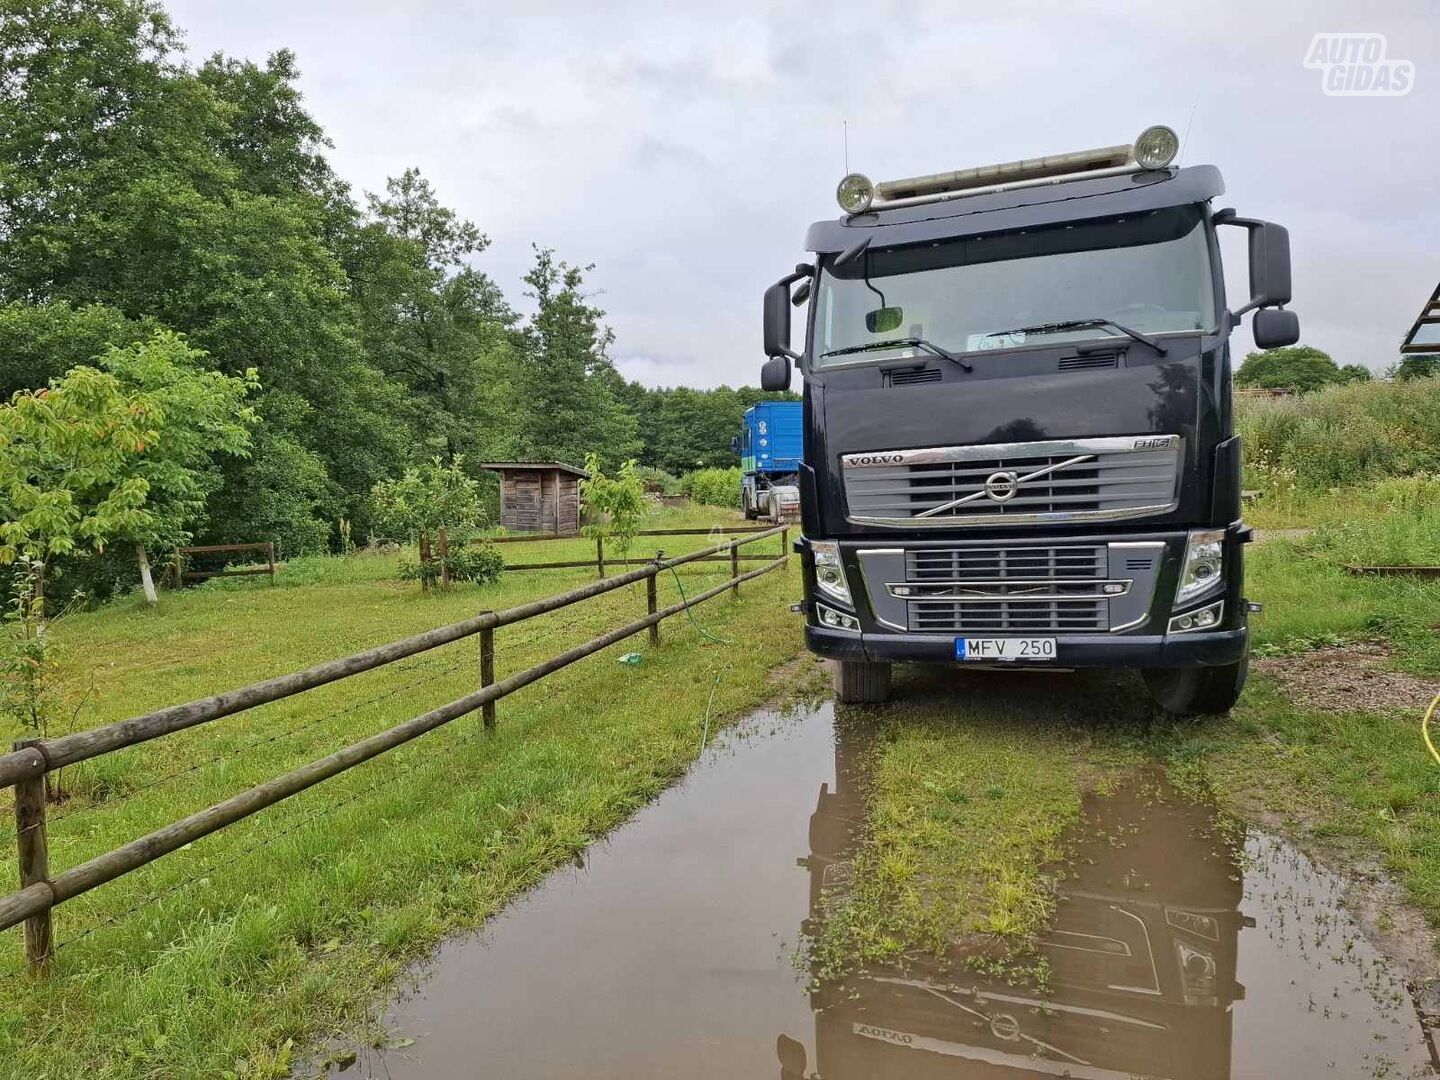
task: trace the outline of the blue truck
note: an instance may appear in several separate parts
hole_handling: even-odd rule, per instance
[[[747,518],[752,520],[764,516],[779,518],[787,509],[798,506],[798,476],[803,453],[802,401],[768,401],[757,403],[745,412],[740,436],[734,448],[741,454],[742,483],[741,502]]]

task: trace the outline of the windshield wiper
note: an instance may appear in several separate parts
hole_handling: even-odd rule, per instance
[[[954,363],[967,372],[973,371],[973,365],[968,361],[925,339],[916,337],[908,337],[868,343],[822,352],[821,357],[849,355],[892,348],[907,347],[924,349],[934,355]]]
[[[1009,329],[990,333],[986,337],[1001,337],[1013,334],[1038,334],[1110,327],[1154,350],[1160,356],[1167,356],[1167,350],[1150,337],[1107,318],[1088,318]]]

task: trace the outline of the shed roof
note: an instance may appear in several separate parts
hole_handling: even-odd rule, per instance
[[[1404,339],[1400,351],[1404,354],[1435,353],[1440,351],[1440,285],[1438,285],[1429,300],[1422,309],[1416,321]]]
[[[482,468],[496,472],[525,470],[536,471],[563,471],[584,478],[589,478],[589,473],[583,469],[566,463],[555,461],[502,461],[479,463]]]

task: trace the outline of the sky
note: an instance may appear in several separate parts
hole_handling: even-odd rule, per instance
[[[331,164],[358,191],[383,190],[385,179],[415,165],[432,181],[441,200],[475,222],[493,242],[475,261],[518,303],[535,242],[575,264],[595,264],[589,280],[616,336],[612,355],[623,374],[652,386],[758,383],[762,289],[802,260],[805,229],[812,220],[837,217],[834,188],[848,166],[880,180],[1132,141],[1150,123],[1167,123],[1182,135],[1182,164],[1216,164],[1228,187],[1218,204],[1289,227],[1302,343],[1383,371],[1440,275],[1440,2],[1105,2],[744,4],[385,2],[354,0],[172,0],[167,4],[196,61],[216,51],[257,60],[282,47],[297,53],[307,105],[334,141]],[[1383,33],[1390,59],[1413,62],[1413,90],[1399,97],[1336,97],[1322,92],[1322,72],[1303,64],[1316,32]],[[1243,232],[1227,228],[1224,248],[1231,307],[1247,295]],[[1247,322],[1232,342],[1238,356],[1252,347]]]

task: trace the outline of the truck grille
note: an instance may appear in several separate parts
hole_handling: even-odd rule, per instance
[[[1136,436],[968,446],[843,455],[842,466],[849,516],[855,522],[886,525],[960,527],[1004,523],[1117,520],[1167,512],[1176,506],[1177,483],[1182,460],[1182,442],[1178,436]]]
[[[1106,576],[1108,562],[1107,547],[1100,545],[1088,546],[1024,546],[989,548],[913,549],[906,552],[906,580],[914,583],[1019,579],[1068,579]]]
[[[1099,591],[1108,571],[1108,549],[1102,545],[1069,545],[936,549],[912,549],[906,552],[906,579],[916,595],[907,602],[908,629],[917,632],[1023,632],[1108,630],[1109,599]]]
[[[1001,600],[950,600],[930,599],[912,600],[909,604],[909,630],[917,632],[1076,632],[1108,629],[1108,598],[1075,598],[1050,600],[1005,599]]]

